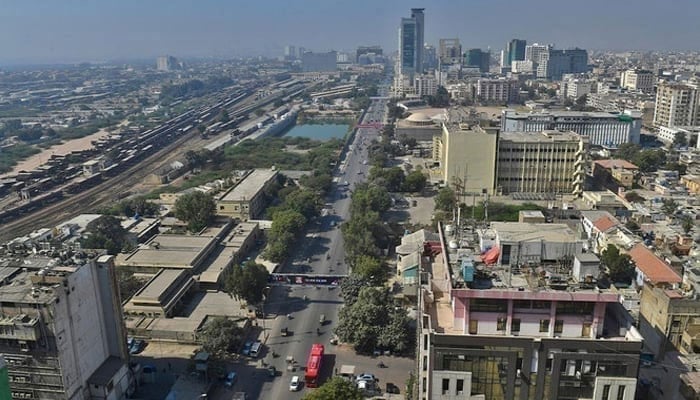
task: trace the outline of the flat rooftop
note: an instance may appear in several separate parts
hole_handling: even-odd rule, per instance
[[[636,118],[641,118],[641,116],[629,115],[625,114],[602,112],[554,110],[546,110],[538,112],[522,112],[511,109],[507,109],[502,111],[505,116],[512,119],[516,118],[521,119],[525,119],[551,116],[556,118],[560,117],[581,118],[612,119],[617,119],[621,116]]]
[[[188,269],[194,267],[197,262],[210,251],[213,244],[217,239],[213,236],[170,235],[164,234],[156,236],[133,252],[127,255],[122,254],[118,255],[115,262],[117,266],[151,267],[174,268],[179,268]]]
[[[491,222],[491,229],[497,233],[501,241],[511,241],[515,242],[524,241],[535,241],[544,240],[550,242],[574,242],[578,239],[575,233],[567,224],[549,223],[530,223],[508,222]]]
[[[161,295],[177,280],[179,276],[185,273],[185,270],[175,269],[162,269],[142,288],[134,295],[135,300],[137,298],[158,301]]]
[[[554,142],[570,142],[574,141],[577,142],[581,140],[581,136],[572,131],[545,130],[540,132],[501,132],[499,140],[523,143],[530,143],[545,142],[549,143]]]
[[[263,187],[265,184],[277,174],[277,170],[265,169],[255,169],[240,182],[235,186],[227,191],[220,197],[219,201],[244,201],[249,200],[255,196]]]

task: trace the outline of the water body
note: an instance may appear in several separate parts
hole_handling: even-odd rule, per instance
[[[348,131],[349,125],[345,124],[303,124],[301,125],[296,125],[284,134],[284,136],[297,137],[304,137],[316,140],[328,140],[334,138],[343,138]]]

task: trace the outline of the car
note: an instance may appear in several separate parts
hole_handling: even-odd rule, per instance
[[[138,339],[134,339],[136,340],[133,340],[132,344],[129,350],[130,354],[140,354],[143,350],[146,344],[144,340]]]
[[[236,383],[237,379],[237,373],[232,371],[228,373],[225,379],[224,383],[224,387],[230,388],[231,387]]]
[[[253,342],[251,341],[246,341],[241,352],[244,355],[248,356],[250,353],[251,347],[253,346]]]
[[[296,391],[300,390],[301,386],[301,382],[299,376],[296,376],[296,375],[292,377],[290,382],[289,389],[291,391]]]
[[[370,373],[362,373],[356,377],[356,381],[362,381],[373,382],[378,381],[374,375]]]

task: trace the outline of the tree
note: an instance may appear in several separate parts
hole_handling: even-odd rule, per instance
[[[602,265],[607,267],[609,276],[612,281],[615,282],[629,283],[634,276],[634,266],[629,255],[627,254],[621,254],[618,248],[613,244],[609,244],[605,250],[601,254],[600,260]]]
[[[694,226],[694,222],[692,218],[687,216],[686,216],[681,219],[681,226],[686,236],[687,235],[692,231],[692,230]]]
[[[679,205],[676,201],[670,198],[668,199],[663,199],[662,204],[662,210],[666,215],[671,216],[675,213]]]
[[[672,144],[672,146],[676,148],[687,147],[688,145],[688,139],[686,133],[681,131],[679,131],[675,133],[674,138]]]
[[[636,192],[635,191],[631,191],[626,193],[625,193],[624,197],[628,202],[635,203],[643,203],[646,199],[640,195]]]
[[[402,135],[399,139],[401,145],[411,149],[415,148],[417,144],[417,140],[413,137],[410,137],[406,135]]]
[[[133,272],[125,270],[121,268],[117,268],[116,270],[119,289],[120,302],[122,304],[128,300],[140,289],[144,286],[148,279],[146,278],[140,278],[136,276]]]
[[[184,194],[177,199],[174,206],[174,212],[176,217],[188,224],[188,229],[192,232],[197,232],[206,227],[213,217],[215,212],[215,202],[211,195],[196,190],[189,193]]]
[[[421,192],[425,186],[427,182],[427,178],[420,170],[416,170],[409,173],[406,177],[403,186],[403,190],[406,192],[410,192],[414,193]]]
[[[375,184],[386,187],[387,191],[392,192],[396,192],[401,190],[405,179],[405,175],[402,169],[398,167],[394,167],[385,169],[378,166],[373,166],[370,171],[369,178]]]
[[[244,335],[244,330],[234,321],[224,317],[215,317],[206,323],[203,330],[196,336],[203,349],[215,358],[225,358],[228,352],[240,346]]]
[[[354,382],[338,377],[334,377],[315,390],[307,392],[302,398],[304,400],[335,400],[339,399],[348,400],[362,400],[364,397]]]
[[[355,302],[342,308],[339,314],[339,322],[335,332],[341,341],[351,343],[357,352],[368,353],[379,347],[397,352],[406,351],[410,346],[410,336],[406,311],[396,305],[389,291],[385,288],[366,287],[361,289]]]
[[[269,276],[269,272],[265,266],[252,262],[248,262],[242,266],[238,264],[232,266],[231,272],[227,275],[224,286],[225,290],[230,296],[239,300],[244,300],[249,304],[259,304],[263,299],[264,291],[268,284]]]
[[[160,205],[148,201],[145,197],[141,196],[135,198],[123,200],[118,205],[118,212],[127,217],[144,216],[157,216],[160,210]]]
[[[351,265],[353,273],[358,275],[363,278],[373,282],[380,283],[385,280],[386,272],[386,267],[384,266],[379,258],[368,255],[361,255],[355,259],[353,264]]]
[[[432,107],[449,107],[450,98],[449,94],[446,89],[442,86],[438,86],[435,96],[428,96],[428,104]]]
[[[356,273],[353,273],[341,280],[340,287],[341,296],[343,299],[346,306],[351,306],[356,301],[360,291],[363,288],[369,286],[369,279]]]
[[[632,143],[622,143],[618,148],[616,152],[616,156],[627,161],[634,162],[634,161],[641,149],[639,145]]]
[[[86,238],[82,240],[82,247],[90,249],[105,249],[110,254],[114,255],[125,249],[129,248],[132,245],[128,239],[128,232],[122,226],[120,220],[112,216],[107,215],[103,215],[92,221],[86,227]]]
[[[435,208],[438,210],[449,212],[455,207],[456,203],[456,196],[454,190],[448,187],[445,187],[439,190],[435,198]]]

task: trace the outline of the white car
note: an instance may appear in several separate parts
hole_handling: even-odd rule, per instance
[[[373,374],[369,373],[365,373],[361,374],[356,377],[356,381],[362,381],[373,382],[377,381],[376,377]]]
[[[301,384],[299,376],[293,376],[290,382],[289,389],[291,391],[297,391],[300,389],[301,385]]]

